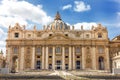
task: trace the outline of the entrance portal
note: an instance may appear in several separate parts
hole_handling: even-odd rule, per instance
[[[61,70],[61,62],[62,61],[58,60],[56,62],[56,70]]]
[[[39,61],[36,61],[36,67],[37,69],[41,69],[41,61],[37,60]]]
[[[80,61],[76,61],[76,69],[80,69]]]
[[[14,56],[13,59],[12,72],[18,72],[18,57],[16,56]]]

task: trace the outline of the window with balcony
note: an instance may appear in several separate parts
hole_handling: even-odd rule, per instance
[[[36,48],[36,53],[39,54],[41,54],[41,48],[39,47]]]
[[[55,52],[57,53],[61,53],[61,47],[56,47]]]
[[[69,53],[69,48],[67,47],[65,47],[65,53]]]
[[[51,53],[53,53],[53,51],[52,47],[49,47],[49,48],[48,52]]]
[[[76,53],[80,53],[81,49],[80,51],[80,47],[76,47],[75,50]]]

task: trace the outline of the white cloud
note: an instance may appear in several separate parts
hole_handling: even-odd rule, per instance
[[[6,31],[5,33],[3,29],[7,29],[9,26],[10,24],[11,26],[16,25],[14,24],[18,22],[21,25],[27,25],[26,28],[28,25],[28,29],[31,25],[28,24],[32,24],[29,22],[32,22],[33,24],[37,24],[41,25],[46,24],[50,22],[51,22],[52,18],[49,16],[47,14],[42,8],[42,5],[36,5],[36,6],[30,3],[25,1],[26,0],[0,0],[0,40],[1,38],[0,45],[0,49],[3,49],[4,54],[6,52],[5,48],[6,42],[5,42],[7,35]]]
[[[87,11],[91,9],[90,5],[85,4],[83,1],[76,1],[74,2],[75,4],[74,11],[79,12]]]
[[[46,12],[42,9],[42,5],[38,5],[36,6],[32,4],[25,1],[9,0],[2,0],[0,4],[0,25],[4,27],[8,27],[9,24],[15,24],[17,22],[23,25],[23,24],[27,24],[28,22],[26,21],[31,21],[42,25],[45,24],[46,24],[52,20],[52,18],[46,14]]]
[[[72,5],[70,4],[63,6],[62,10],[64,10],[72,8]]]
[[[78,23],[74,24],[75,29],[81,29],[81,26],[83,26],[83,29],[88,30],[89,30],[93,27],[91,26],[97,27],[97,23],[93,22],[87,23],[89,22],[81,22],[83,23]]]
[[[120,16],[120,12],[117,12],[117,15]]]
[[[3,53],[6,53],[6,48],[5,47],[6,43],[5,40],[7,36],[7,32],[6,34],[0,27],[0,51],[3,50]]]
[[[110,0],[115,2],[117,3],[120,3],[120,0]]]

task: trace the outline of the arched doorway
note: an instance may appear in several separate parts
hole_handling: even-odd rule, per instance
[[[18,72],[18,57],[16,56],[14,56],[12,60],[13,60],[12,71],[13,72]]]
[[[104,58],[103,57],[99,57],[98,64],[99,62],[99,70],[104,70]]]

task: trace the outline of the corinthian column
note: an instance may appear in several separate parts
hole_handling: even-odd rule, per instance
[[[92,47],[92,52],[90,53],[94,53],[92,55],[92,66],[95,71],[96,69],[96,52],[95,54],[96,50],[95,52],[95,46]]]
[[[82,69],[85,69],[85,47],[82,47]]]
[[[105,50],[106,52],[105,51],[106,55],[106,63],[103,64],[106,65],[106,70],[110,71],[110,61],[109,56],[110,58],[109,53],[109,48],[107,46]]]
[[[65,57],[64,46],[62,48],[62,70],[66,69],[65,68]]]
[[[46,69],[48,69],[48,45],[46,48]]]
[[[42,46],[42,69],[46,69],[44,67],[45,63],[44,54],[45,56],[44,50],[44,46]]]
[[[71,65],[72,62],[71,61],[71,45],[69,48],[69,69],[70,71],[72,66]]]
[[[24,46],[22,46],[21,49],[20,62],[20,71],[23,71],[24,67],[24,55],[25,49],[24,51]]]
[[[11,47],[7,47],[7,61],[8,65],[7,65],[9,69],[10,72],[12,68],[12,59],[11,52],[12,48]]]
[[[75,47],[73,45],[73,69],[75,69]]]
[[[52,69],[55,70],[55,46],[53,46],[53,51],[52,55],[53,53],[52,64]]]
[[[35,69],[35,46],[33,46],[32,50],[33,48],[32,52],[33,50],[32,55],[32,69]]]

